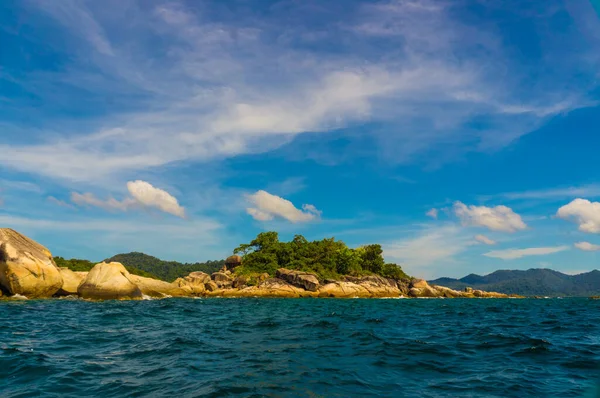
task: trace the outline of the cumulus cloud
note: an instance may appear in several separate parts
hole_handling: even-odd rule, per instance
[[[260,190],[255,193],[247,196],[248,201],[254,206],[247,208],[247,213],[252,216],[255,220],[262,221],[268,221],[277,218],[282,218],[293,223],[312,221],[320,217],[321,213],[314,205],[308,204],[304,204],[301,210],[295,207],[292,202],[281,197],[269,193],[263,190]]]
[[[593,244],[588,242],[578,242],[573,245],[577,248],[584,251],[600,251],[600,245]]]
[[[438,213],[439,213],[438,209],[434,208],[433,208],[426,212],[426,215],[434,219],[437,219],[438,217]]]
[[[177,199],[167,192],[153,186],[149,183],[141,180],[127,182],[128,190],[131,196],[122,200],[118,200],[111,197],[105,200],[101,199],[90,193],[84,193],[82,194],[74,192],[71,195],[71,201],[76,204],[82,206],[92,206],[101,208],[107,210],[113,210],[126,211],[133,208],[154,208],[167,213],[183,218],[185,217],[185,209],[179,205]]]
[[[479,242],[488,245],[495,245],[497,242],[483,235],[479,234],[475,236],[474,239]]]
[[[570,246],[558,246],[554,247],[541,247],[537,248],[515,249],[511,249],[491,251],[484,254],[484,256],[506,260],[518,259],[524,257],[529,256],[533,256],[546,255],[568,250]]]
[[[127,187],[131,195],[136,201],[144,206],[156,208],[164,212],[180,217],[185,217],[185,212],[184,208],[180,206],[176,198],[171,195],[167,192],[161,189],[155,187],[144,181],[138,180],[136,181],[128,182]]]
[[[523,222],[520,216],[514,212],[511,208],[501,205],[493,207],[481,206],[476,206],[472,205],[468,206],[458,200],[453,207],[455,215],[461,220],[463,226],[474,226],[485,227],[494,231],[511,232],[526,229],[527,225]]]
[[[578,198],[568,204],[561,207],[557,212],[557,217],[577,223],[580,231],[590,233],[600,233],[600,202],[590,202],[589,200]]]

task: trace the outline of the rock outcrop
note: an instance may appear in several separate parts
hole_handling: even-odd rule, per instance
[[[206,290],[206,283],[211,282],[211,276],[203,272],[197,271],[191,273],[187,276],[183,278],[179,278],[175,280],[174,284],[189,294],[189,295],[196,296],[202,295]]]
[[[78,293],[82,298],[89,299],[105,300],[110,299],[133,299],[142,297],[142,292],[138,286],[132,281],[132,277],[122,264],[115,262],[107,263],[103,262],[95,265],[89,272],[85,279],[78,288]]]
[[[63,280],[63,284],[61,288],[56,294],[56,295],[60,296],[77,295],[79,286],[87,276],[88,272],[75,272],[65,267],[60,267],[60,274]]]
[[[54,262],[48,249],[27,237],[11,229],[1,227],[0,232],[0,288],[10,295],[18,294],[32,298],[45,297],[51,297],[62,287],[63,281],[59,269]]]
[[[213,296],[228,297],[261,297],[284,298],[317,297],[317,293],[305,290],[305,289],[295,286],[283,280],[276,278],[270,278],[256,286],[252,286],[241,289],[221,289],[213,291],[209,295]]]
[[[216,272],[211,275],[211,278],[219,288],[227,288],[232,286],[233,279],[226,273],[224,272]]]
[[[160,280],[134,275],[130,275],[129,280],[137,286],[143,294],[152,297],[181,297],[189,295],[187,291],[174,283],[170,283]]]
[[[242,264],[242,257],[238,255],[233,255],[228,257],[225,261],[225,265],[227,270],[232,270]]]
[[[301,271],[295,271],[283,268],[276,270],[276,276],[280,279],[285,281],[295,286],[300,287],[308,291],[315,292],[319,289],[320,284],[318,278],[313,274]]]

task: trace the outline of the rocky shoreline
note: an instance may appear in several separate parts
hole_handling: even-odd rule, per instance
[[[0,233],[0,296],[24,296],[30,298],[44,298],[66,296],[75,296],[91,300],[159,298],[172,297],[275,297],[298,298],[302,297],[327,298],[507,298],[516,296],[467,288],[463,291],[453,290],[447,287],[432,285],[421,279],[397,280],[373,275],[361,277],[344,276],[341,280],[321,280],[314,274],[282,268],[277,270],[275,277],[263,273],[251,287],[247,277],[237,274],[227,267],[211,275],[201,272],[194,272],[171,283],[155,279],[130,274],[122,264],[116,262],[96,264],[89,272],[75,272],[67,268],[57,267],[49,250],[38,243],[11,229],[1,228]]]

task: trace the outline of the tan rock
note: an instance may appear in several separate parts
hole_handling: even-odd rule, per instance
[[[351,298],[359,297],[360,298],[364,298],[371,297],[371,293],[364,286],[352,282],[342,281],[335,282],[329,283],[320,287],[318,293],[318,297],[328,297]]]
[[[238,255],[233,255],[229,257],[225,260],[225,264],[226,268],[227,269],[231,270],[242,264],[242,257]]]
[[[228,288],[232,286],[233,278],[228,275],[224,272],[216,272],[211,275],[211,277],[215,284],[220,288]]]
[[[122,264],[115,262],[107,263],[103,262],[95,265],[90,271],[85,279],[78,288],[78,294],[82,297],[88,299],[97,299],[101,300],[108,299],[133,299],[142,297],[142,293],[140,289],[131,279],[132,277]]]
[[[241,288],[246,287],[247,284],[249,279],[248,277],[242,275],[235,278],[232,283],[232,287],[235,288]]]
[[[211,276],[203,272],[197,271],[191,273],[187,276],[183,278],[179,278],[173,282],[173,284],[185,291],[187,295],[192,295],[196,296],[204,294],[206,290],[205,285],[206,283],[211,281]]]
[[[396,282],[392,279],[388,279],[375,275],[360,278],[358,284],[366,289],[370,293],[370,297],[382,298],[383,297],[399,297],[401,293]]]
[[[274,278],[270,278],[263,282],[257,286],[252,286],[241,289],[231,289],[219,290],[211,294],[226,297],[275,297],[289,298],[310,297],[316,297],[317,294],[292,285],[280,279]]]
[[[50,251],[45,247],[25,236],[11,229],[1,227],[0,232],[0,286],[10,295],[18,294],[29,297],[51,297],[62,287],[63,281],[59,270],[52,258]]]
[[[188,296],[192,294],[187,290],[182,288],[175,283],[170,283],[160,280],[134,275],[130,275],[129,280],[137,285],[143,294],[152,297],[164,297],[168,296],[179,297]]]
[[[410,284],[410,288],[417,288],[419,289],[428,288],[430,287],[426,280],[420,279],[413,279]]]
[[[320,285],[316,275],[309,273],[301,271],[290,270],[283,268],[277,270],[276,274],[277,278],[281,279],[295,286],[300,287],[306,290],[314,292],[318,290]]]
[[[60,267],[60,273],[63,280],[63,284],[61,289],[55,294],[61,296],[76,295],[78,294],[77,290],[79,286],[87,276],[88,272],[75,272],[66,267]]]
[[[218,284],[213,281],[212,280],[204,284],[206,292],[213,292],[219,289]]]

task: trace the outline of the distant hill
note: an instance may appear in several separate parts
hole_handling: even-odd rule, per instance
[[[209,261],[202,263],[182,263],[174,261],[165,261],[143,253],[133,252],[132,253],[118,254],[104,261],[110,262],[112,261],[121,263],[125,266],[135,268],[154,275],[160,279],[171,282],[180,277],[187,276],[190,272],[201,271],[210,274],[220,269],[225,264],[224,260]]]
[[[53,258],[58,267],[65,267],[70,269],[73,271],[80,271],[87,272],[91,270],[96,263],[87,260],[77,259],[65,259],[59,256]],[[135,267],[130,266],[126,266],[126,269],[132,274],[152,278],[157,278],[157,276],[153,274],[139,269]]]
[[[585,296],[600,295],[600,271],[596,270],[576,275],[569,275],[549,269],[530,269],[525,271],[519,270],[500,270],[484,276],[473,274],[468,275],[460,279],[446,278],[441,278],[429,281],[429,283],[448,287],[459,290],[470,287],[487,291],[494,291],[509,294],[516,294],[528,296]]]

